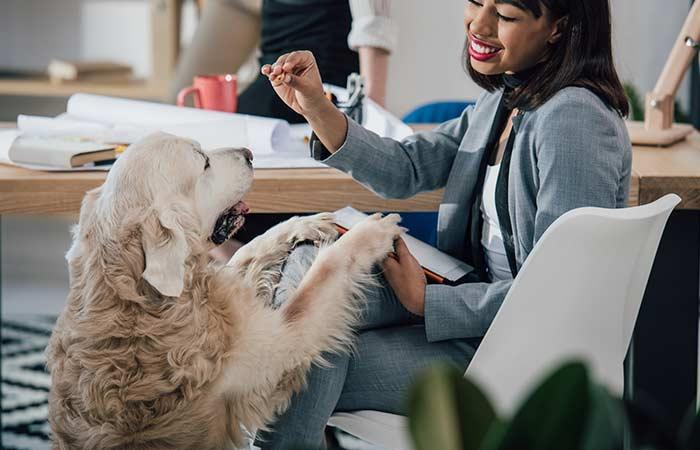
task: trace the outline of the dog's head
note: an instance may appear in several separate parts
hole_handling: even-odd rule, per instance
[[[82,253],[82,241],[90,238],[90,233],[101,235],[96,244],[108,241],[117,246],[124,243],[127,237],[140,236],[145,265],[142,276],[149,284],[163,295],[177,297],[183,292],[186,259],[195,251],[204,251],[232,236],[242,225],[248,208],[242,200],[253,184],[252,153],[246,149],[220,149],[204,153],[197,142],[158,132],[130,146],[111,169],[103,186],[88,193],[84,200],[73,246],[67,255],[69,263]]]

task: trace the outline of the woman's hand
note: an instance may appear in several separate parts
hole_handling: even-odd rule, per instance
[[[324,146],[332,153],[338,150],[345,141],[348,127],[346,116],[337,109],[325,95],[319,71],[313,54],[308,51],[297,51],[280,56],[275,64],[262,66],[261,72],[269,78],[274,89],[278,96],[291,108],[306,119]]]
[[[399,238],[395,243],[396,255],[387,257],[384,262],[384,275],[403,306],[412,313],[420,316],[424,316],[425,294],[425,290],[427,283],[425,275],[421,266],[409,251],[403,239]]]
[[[264,65],[261,69],[262,74],[269,78],[275,91],[284,102],[297,113],[305,117],[313,114],[318,111],[319,107],[328,101],[325,96],[320,75],[315,58],[310,51],[295,51],[283,55],[272,65]]]

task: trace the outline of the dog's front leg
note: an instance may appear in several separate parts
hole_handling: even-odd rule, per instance
[[[378,215],[371,216],[356,226],[332,245],[323,247],[296,289],[282,307],[275,310],[254,303],[246,313],[236,347],[232,350],[229,364],[222,380],[221,391],[240,396],[242,402],[257,406],[265,421],[285,409],[293,392],[301,387],[310,364],[323,362],[322,352],[347,350],[351,345],[352,327],[357,323],[363,297],[362,288],[372,281],[372,268],[383,260],[393,248],[393,241],[405,230],[397,225],[400,219],[396,214],[382,218]]]
[[[240,248],[228,262],[227,266],[234,268],[240,275],[247,279],[257,287],[257,293],[259,297],[270,299],[272,295],[272,291],[279,280],[280,268],[294,247],[300,243],[306,241],[318,242],[320,246],[332,242],[337,238],[338,232],[334,222],[334,216],[330,213],[321,213],[315,215],[292,218],[275,226],[246,245]]]
[[[335,244],[322,249],[290,298],[281,308],[285,320],[304,343],[301,347],[318,351],[336,350],[348,344],[351,336],[351,328],[356,323],[361,304],[363,286],[377,281],[372,279],[372,267],[384,260],[393,249],[393,243],[405,229],[398,226],[400,218],[396,213],[383,218],[378,213],[364,220],[339,239]]]

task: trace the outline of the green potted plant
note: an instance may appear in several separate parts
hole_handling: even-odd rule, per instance
[[[695,450],[700,449],[700,420],[694,410],[690,413],[684,427],[671,434],[637,407],[614,397],[604,388],[592,382],[585,366],[578,361],[565,364],[550,375],[530,394],[510,419],[499,416],[486,396],[475,384],[463,377],[462,373],[449,366],[435,366],[422,375],[414,386],[409,399],[409,424],[416,450],[592,450],[596,449]]]

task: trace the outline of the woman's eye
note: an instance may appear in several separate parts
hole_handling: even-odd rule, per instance
[[[509,17],[501,15],[502,14],[497,13],[498,18],[501,20],[508,22],[513,22],[517,20],[516,18]]]
[[[468,3],[478,6],[483,6],[482,4],[474,0],[468,0]]]

